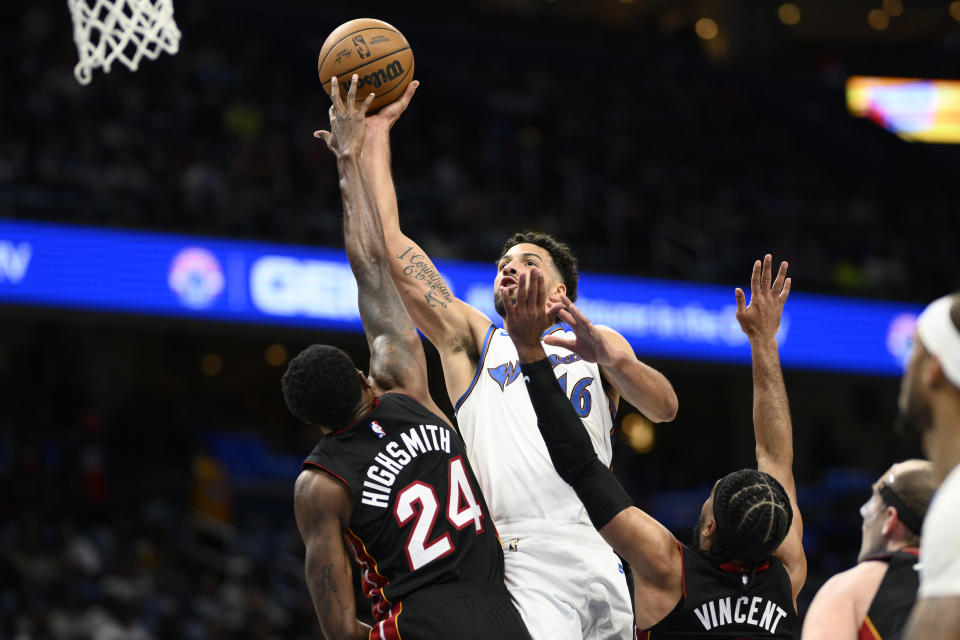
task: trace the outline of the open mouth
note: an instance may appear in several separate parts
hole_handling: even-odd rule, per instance
[[[500,282],[500,288],[505,288],[516,287],[518,284],[518,280],[511,276],[504,276]]]

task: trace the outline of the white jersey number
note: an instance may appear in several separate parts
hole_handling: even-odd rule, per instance
[[[401,528],[415,518],[415,522],[405,548],[410,570],[414,571],[439,558],[446,556],[454,550],[449,533],[445,533],[435,540],[428,541],[436,520],[439,504],[434,487],[417,481],[399,492],[393,512]],[[482,519],[483,513],[471,487],[462,459],[458,456],[450,461],[448,473],[449,497],[446,516],[448,521],[459,530],[472,522],[477,533],[483,531]]]

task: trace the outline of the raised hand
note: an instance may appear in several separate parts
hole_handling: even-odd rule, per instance
[[[615,348],[604,333],[594,326],[586,316],[565,295],[561,294],[559,301],[552,305],[549,312],[555,313],[557,318],[570,326],[574,334],[573,338],[563,336],[549,335],[543,339],[547,344],[564,348],[576,353],[584,360],[605,366],[611,363],[615,354]]]
[[[774,340],[779,327],[782,311],[789,294],[791,286],[791,278],[786,276],[788,265],[786,261],[781,263],[776,278],[772,283],[772,256],[768,254],[754,263],[751,281],[751,297],[749,305],[745,305],[745,293],[740,287],[735,289],[737,308],[736,316],[741,328],[751,341],[759,339]]]
[[[542,272],[533,267],[529,272],[520,273],[516,290],[516,302],[511,304],[508,287],[501,287],[501,295],[505,303],[506,326],[520,356],[521,362],[529,362],[539,360],[546,357],[540,341],[543,332],[552,322],[547,310],[544,278]]]
[[[356,105],[356,92],[358,81],[358,74],[353,74],[345,103],[340,94],[337,77],[331,77],[331,84],[330,94],[333,105],[329,109],[330,130],[319,130],[314,132],[314,137],[324,140],[332,152],[339,157],[353,156],[359,158],[362,150],[365,134],[365,114],[375,96],[374,92],[370,93],[360,105]]]
[[[419,81],[415,80],[409,84],[400,98],[385,106],[375,113],[371,114],[366,117],[366,126],[369,128],[381,128],[388,131],[395,123],[406,109],[419,85]]]

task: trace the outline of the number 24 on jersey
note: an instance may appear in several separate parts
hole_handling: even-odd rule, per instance
[[[418,480],[398,493],[393,512],[398,523],[402,528],[414,519],[414,524],[405,547],[406,554],[410,568],[414,571],[434,560],[450,553],[455,549],[448,532],[430,541],[430,538],[440,505],[434,487]],[[446,506],[446,517],[452,526],[460,530],[472,523],[477,534],[483,531],[483,512],[470,484],[462,458],[458,456],[450,460],[448,475],[448,498]]]

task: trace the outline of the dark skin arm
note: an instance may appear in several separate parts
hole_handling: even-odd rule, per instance
[[[296,481],[294,506],[297,523],[306,549],[305,578],[323,633],[328,640],[358,640],[368,638],[370,629],[357,620],[353,591],[352,572],[342,533],[350,517],[352,501],[349,491],[344,485],[323,471],[304,470]]]
[[[744,290],[736,288],[737,318],[744,333],[748,336],[751,348],[754,395],[753,414],[758,470],[768,473],[779,481],[789,496],[793,512],[791,529],[774,555],[782,561],[790,576],[795,600],[805,581],[807,564],[802,544],[802,520],[797,501],[795,480],[792,472],[793,454],[792,424],[788,400],[779,359],[777,334],[783,309],[791,288],[791,279],[786,276],[788,263],[782,262],[774,280],[772,266],[772,256],[767,254],[762,261],[757,260],[753,267],[750,304],[746,306]]]
[[[629,506],[621,511],[599,530],[607,543],[631,565],[635,589],[635,621],[641,629],[649,628],[672,610],[682,595],[682,558],[676,540],[669,530],[651,516],[635,506]],[[542,273],[535,269],[526,274],[520,274],[515,304],[510,304],[508,296],[504,295],[505,307],[511,338],[516,346],[521,363],[537,362],[546,358],[540,338],[544,329],[552,323],[551,314],[569,324],[575,333],[578,344],[583,348],[592,348],[600,340],[592,324],[565,296],[547,310]],[[581,428],[580,421],[569,403],[561,402],[568,415],[544,417],[538,415],[538,425],[542,431],[562,418]],[[590,450],[589,442],[584,440],[584,450]],[[544,438],[549,447],[554,444],[550,438]],[[613,474],[607,469],[602,469],[605,474]]]
[[[370,94],[358,108],[355,102],[357,78],[354,74],[346,102],[342,101],[335,76],[331,82],[330,131],[316,131],[315,136],[324,140],[336,156],[344,209],[344,232],[346,252],[358,286],[358,306],[371,354],[370,376],[377,390],[402,392],[414,398],[436,413],[442,415],[429,394],[424,350],[414,325],[404,306],[391,274],[391,260],[387,253],[383,229],[377,203],[360,160],[365,134],[365,114],[374,94]]]

